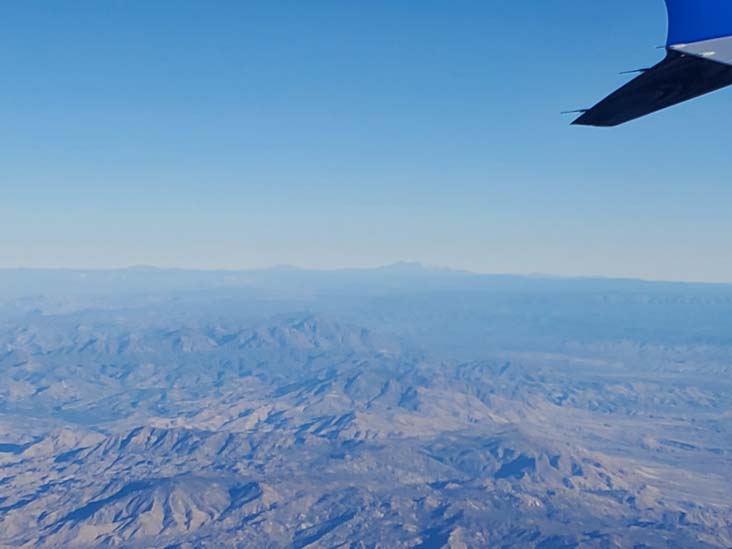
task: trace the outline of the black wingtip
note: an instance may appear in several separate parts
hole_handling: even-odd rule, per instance
[[[570,125],[575,126],[602,127],[610,127],[610,124],[598,123],[593,119],[590,113],[592,109],[581,109],[573,111],[569,111],[565,114],[571,114],[578,113],[582,115],[572,121]]]
[[[711,60],[682,55],[670,49],[665,59],[648,71],[642,71],[639,76],[604,99],[572,123],[578,125],[601,127],[614,127],[711,92],[732,85],[732,67]]]
[[[619,124],[615,123],[611,123],[600,121],[594,120],[588,115],[589,111],[580,116],[571,123],[572,126],[597,127],[600,128],[606,128],[618,126]]]

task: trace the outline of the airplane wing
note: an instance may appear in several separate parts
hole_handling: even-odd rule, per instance
[[[732,85],[732,66],[685,54],[670,49],[665,60],[636,78],[581,115],[573,124],[606,127],[615,126],[720,89]]]
[[[732,85],[732,0],[666,0],[669,16],[669,30],[666,58],[651,69],[643,70],[642,74],[581,115],[572,124],[605,127],[618,125],[723,88]]]

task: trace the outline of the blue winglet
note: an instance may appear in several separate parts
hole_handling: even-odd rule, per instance
[[[666,0],[669,17],[669,31],[667,45],[673,45],[696,42],[728,36],[732,36],[732,0]]]

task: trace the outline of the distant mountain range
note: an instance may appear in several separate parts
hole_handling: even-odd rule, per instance
[[[732,292],[728,288],[615,281],[577,281],[500,277],[434,272],[409,265],[374,273],[260,273],[249,286],[224,274],[136,270],[107,273],[31,272],[24,283],[43,292],[5,297],[0,336],[0,547],[420,547],[424,548],[523,547],[732,547],[732,350],[727,341]],[[51,280],[74,288],[42,288]]]

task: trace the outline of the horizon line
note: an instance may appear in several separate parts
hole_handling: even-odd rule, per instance
[[[52,266],[0,266],[0,272],[21,271],[54,272],[78,272],[107,273],[127,271],[144,271],[206,273],[246,273],[289,270],[302,272],[325,273],[367,272],[406,269],[425,272],[478,277],[504,277],[586,281],[591,280],[604,281],[627,281],[649,283],[682,284],[718,286],[732,286],[732,281],[707,281],[682,279],[678,280],[627,275],[628,276],[617,276],[597,274],[591,275],[557,274],[541,272],[484,272],[425,263],[417,261],[398,261],[392,263],[380,264],[372,266],[338,267],[307,267],[291,264],[279,264],[255,267],[205,267],[163,266],[144,264],[136,264],[124,266],[104,267]]]

